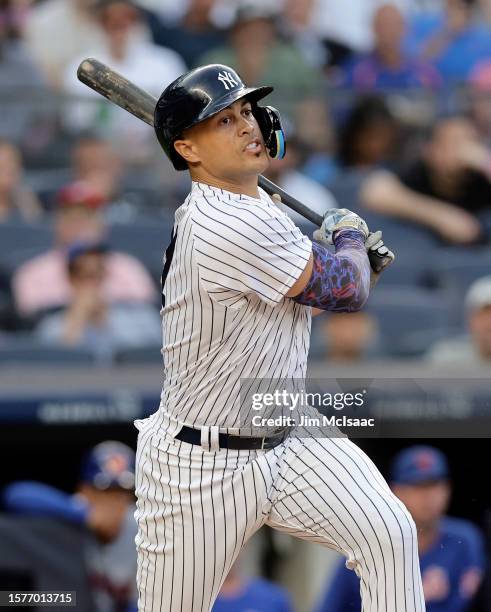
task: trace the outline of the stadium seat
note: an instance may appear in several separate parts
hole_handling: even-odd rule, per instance
[[[486,246],[478,248],[449,248],[440,250],[432,262],[432,269],[430,273],[434,278],[436,284],[449,294],[452,305],[453,324],[461,325],[464,318],[464,303],[467,290],[474,281],[481,277],[491,275],[491,248]]]
[[[161,346],[160,344],[154,346],[140,347],[125,349],[118,351],[115,358],[116,363],[121,364],[162,364]]]
[[[483,276],[491,275],[491,247],[487,246],[476,248],[449,248],[438,251],[431,265],[432,272],[439,281],[441,286],[447,288],[454,289],[461,293],[465,292],[472,282]]]
[[[338,202],[339,207],[350,209],[359,214],[361,209],[360,198],[360,190],[367,176],[366,171],[352,170],[347,170],[336,175],[333,180],[328,186],[329,190]]]
[[[31,170],[26,173],[26,182],[35,192],[41,200],[45,208],[49,210],[53,208],[56,201],[56,197],[61,188],[73,181],[72,171],[68,168],[42,168],[44,169]]]
[[[10,283],[10,272],[2,258],[0,262],[0,294],[5,295],[10,295],[11,288]]]
[[[396,286],[404,285],[407,286],[426,287],[431,285],[431,277],[429,273],[428,262],[428,257],[424,251],[415,250],[414,252],[402,249],[398,249],[396,241],[387,240],[387,245],[395,251],[395,261],[381,276],[377,286],[382,287],[395,285]]]
[[[140,260],[150,272],[155,279],[159,279],[162,272],[162,266],[163,256],[171,235],[172,226],[161,222],[151,224],[146,223],[123,225],[112,225],[109,230],[108,239],[110,246],[115,250],[128,253],[134,256]]]
[[[369,226],[372,231],[379,230],[383,231],[383,238],[387,245],[393,249],[397,256],[402,251],[413,254],[415,257],[419,255],[424,256],[427,258],[439,249],[439,242],[432,234],[423,228],[415,224],[371,213],[366,215],[366,219]]]
[[[6,255],[2,256],[2,264],[7,272],[10,279],[11,278],[16,269],[28,261],[45,252],[45,249],[27,247],[20,248]]]
[[[491,211],[486,211],[478,215],[479,219],[480,220],[486,234],[488,242],[491,242]]]
[[[3,263],[6,259],[15,255],[16,253],[27,252],[38,254],[47,250],[52,247],[53,241],[53,232],[51,227],[46,224],[36,224],[6,223],[0,225],[0,261]]]
[[[378,320],[382,349],[385,354],[393,356],[408,357],[413,357],[424,354],[434,342],[454,334],[451,308],[447,293],[442,291],[432,291],[414,287],[391,286],[386,288],[380,287],[371,295],[367,304],[367,310],[373,314]]]
[[[18,363],[23,364],[27,363],[34,364],[79,365],[86,365],[94,363],[94,357],[89,351],[82,349],[51,346],[47,346],[40,343],[28,335],[20,334],[10,336],[2,336],[0,346],[0,365],[14,364]]]

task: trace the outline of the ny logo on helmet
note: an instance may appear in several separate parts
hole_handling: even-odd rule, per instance
[[[226,90],[228,90],[239,85],[239,83],[230,72],[219,72],[218,75],[218,79],[224,86]]]

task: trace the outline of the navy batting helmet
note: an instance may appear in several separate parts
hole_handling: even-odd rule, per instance
[[[133,491],[135,482],[135,453],[129,446],[117,441],[105,441],[94,447],[85,457],[82,463],[80,476],[82,482],[90,484],[96,488],[102,490],[113,488],[118,488]]]
[[[274,90],[269,86],[253,88],[246,87],[237,72],[227,66],[219,64],[211,64],[194,69],[182,75],[168,86],[160,96],[155,109],[154,124],[157,137],[162,147],[172,162],[176,170],[187,170],[187,164],[174,148],[174,141],[181,137],[184,130],[220,112],[241,98],[246,97],[252,103],[252,111],[258,123],[270,156],[276,158],[282,158],[285,153],[285,140],[278,111],[271,106],[259,107],[256,103]]]

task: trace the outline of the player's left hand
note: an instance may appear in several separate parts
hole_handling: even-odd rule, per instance
[[[371,266],[374,272],[380,273],[393,263],[395,256],[393,252],[386,246],[382,238],[382,231],[370,232],[365,242],[365,246],[370,260]]]
[[[318,241],[333,245],[333,235],[338,231],[345,229],[355,230],[362,233],[365,239],[369,236],[369,230],[367,224],[360,216],[346,208],[334,208],[329,210],[325,213],[321,227],[313,233],[313,238]]]

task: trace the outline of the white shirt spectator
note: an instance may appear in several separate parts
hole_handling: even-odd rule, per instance
[[[428,362],[438,365],[458,366],[467,365],[477,366],[484,365],[490,365],[490,362],[484,359],[479,353],[477,349],[473,344],[470,336],[461,336],[459,337],[442,340],[433,345],[426,356]]]
[[[137,147],[139,142],[147,139],[151,132],[145,124],[122,109],[108,102],[77,79],[77,69],[82,60],[91,56],[106,64],[140,87],[158,97],[167,85],[186,71],[186,66],[180,56],[172,50],[138,39],[129,44],[124,59],[120,60],[114,59],[106,48],[94,53],[86,53],[70,65],[64,76],[64,92],[79,97],[86,98],[88,102],[81,101],[77,103],[70,104],[64,119],[68,128],[77,131],[88,129],[95,129],[112,139],[116,134],[122,143],[131,143],[131,147]]]
[[[67,66],[87,48],[98,48],[102,46],[104,38],[103,32],[98,25],[90,16],[80,0],[48,0],[33,7],[26,24],[25,39],[32,55],[53,84],[60,85]]]
[[[371,50],[373,43],[372,23],[374,14],[378,7],[383,4],[396,4],[402,11],[412,6],[412,0],[350,0],[348,4],[343,0],[315,0],[312,24],[314,31],[324,39],[328,39],[345,45],[359,52],[365,52]]]

